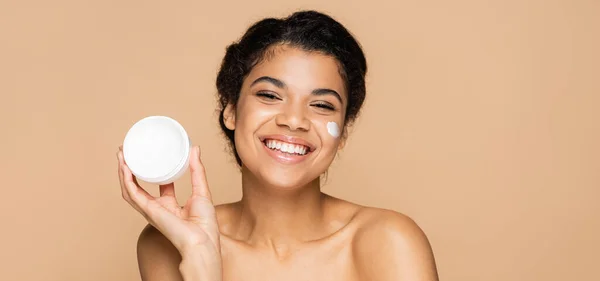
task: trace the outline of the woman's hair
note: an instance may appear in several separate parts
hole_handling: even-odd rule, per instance
[[[219,122],[222,130],[227,138],[238,165],[242,163],[235,146],[234,137],[234,131],[229,129],[225,126],[223,113],[225,108],[228,104],[236,105],[239,98],[243,82],[252,69],[266,57],[269,49],[276,45],[286,45],[299,48],[311,52],[316,52],[331,56],[336,59],[340,67],[340,74],[345,83],[345,88],[348,95],[348,102],[344,119],[344,128],[353,122],[357,116],[364,101],[366,92],[365,83],[365,78],[367,67],[365,56],[359,44],[345,27],[329,16],[315,11],[301,11],[294,13],[288,17],[279,19],[275,18],[267,18],[257,22],[250,27],[239,41],[228,46],[216,79],[219,101]]]

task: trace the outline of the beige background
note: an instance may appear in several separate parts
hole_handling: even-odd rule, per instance
[[[236,200],[240,197],[239,176],[219,134],[215,111],[215,76],[226,45],[240,36],[248,25],[264,16],[282,16],[302,7],[329,12],[349,28],[363,44],[370,67],[367,103],[348,145],[331,169],[325,192],[359,203],[402,211],[415,219],[427,233],[433,246],[442,280],[600,280],[599,262],[600,242],[600,146],[600,82],[600,1],[386,1],[296,1],[285,4],[274,0],[246,1],[235,4],[230,1],[5,1],[0,2],[0,100],[2,198],[0,202],[0,280],[139,280],[135,252],[136,237],[146,222],[121,197],[117,180],[115,152],[131,124],[146,115],[162,114],[178,119],[188,130],[194,142],[202,147],[211,187],[217,203]],[[188,174],[177,185],[181,201],[189,194]]]

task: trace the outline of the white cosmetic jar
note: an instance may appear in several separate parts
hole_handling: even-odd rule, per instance
[[[149,183],[161,185],[171,183],[175,181],[183,175],[189,166],[189,156],[191,148],[191,142],[188,135],[182,125],[175,120],[165,116],[149,116],[138,121],[130,128],[125,137],[123,144],[123,150],[124,160],[135,177],[140,180]]]

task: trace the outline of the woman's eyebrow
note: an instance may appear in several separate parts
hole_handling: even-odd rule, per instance
[[[335,90],[324,88],[320,88],[312,91],[312,94],[315,95],[319,96],[324,95],[332,95],[336,97],[339,101],[339,102],[343,104],[342,99],[338,92],[335,91]]]
[[[282,89],[286,88],[286,86],[284,82],[275,78],[267,76],[262,76],[253,81],[251,85],[249,86],[252,86],[260,82],[267,82],[272,84],[277,87]]]

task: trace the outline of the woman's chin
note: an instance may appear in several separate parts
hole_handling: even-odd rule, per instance
[[[258,185],[271,189],[278,190],[292,190],[301,189],[305,187],[314,185],[318,187],[319,185],[319,174],[306,173],[306,169],[290,169],[290,167],[275,167],[267,165],[249,165],[244,167],[244,172],[248,176],[254,178]]]
[[[309,179],[305,177],[290,177],[289,175],[279,174],[281,175],[275,174],[271,174],[269,175],[265,175],[262,179],[265,185],[272,188],[279,190],[294,190],[303,188],[309,185],[316,179]],[[316,184],[318,187],[318,182]]]

